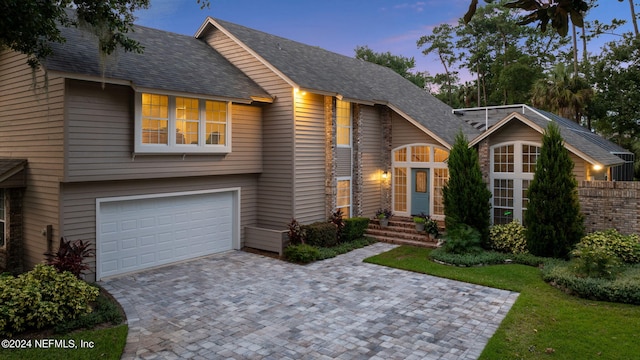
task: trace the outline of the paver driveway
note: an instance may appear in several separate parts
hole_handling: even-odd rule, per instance
[[[103,284],[122,304],[128,317],[129,333],[123,358],[164,359],[190,358],[199,359],[476,359],[516,299],[518,294],[370,264],[362,263],[363,258],[392,249],[393,245],[379,243],[334,258],[304,266],[295,265],[274,259],[240,251],[229,252],[178,264],[106,280]]]

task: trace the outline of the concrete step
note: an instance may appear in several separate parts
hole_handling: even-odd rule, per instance
[[[433,248],[437,247],[438,240],[424,232],[418,232],[412,219],[413,218],[408,218],[393,216],[389,222],[389,226],[383,227],[380,224],[379,220],[375,219],[370,221],[366,234],[382,242],[397,244],[420,246]]]

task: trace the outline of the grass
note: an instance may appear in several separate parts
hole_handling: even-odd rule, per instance
[[[127,325],[123,323],[123,314],[114,299],[102,290],[94,305],[94,311],[77,319],[62,322],[51,328],[40,331],[34,331],[14,336],[12,340],[19,340],[23,345],[21,349],[5,349],[4,346],[0,347],[0,359],[58,359],[62,360],[83,359],[120,359],[125,346],[128,329]],[[46,342],[36,342],[36,339],[45,340],[53,339],[64,340],[57,344]],[[86,329],[81,331],[72,331],[75,329]]]
[[[367,262],[497,288],[519,292],[519,297],[482,353],[480,359],[627,359],[636,358],[640,352],[640,306],[586,300],[570,296],[543,282],[539,269],[523,265],[498,265],[464,268],[441,265],[428,260],[430,249],[402,246],[385,253],[366,259]]]
[[[67,340],[66,345],[72,344],[69,340],[73,340],[76,348],[47,348],[34,348],[35,344],[32,339],[32,348],[26,349],[0,349],[0,358],[7,360],[39,360],[44,359],[51,360],[120,359],[123,352],[128,330],[127,325],[119,325],[119,326],[95,330],[89,330],[71,333],[66,335],[58,336],[52,336],[47,338],[63,339]],[[94,346],[93,348],[86,347],[81,349],[81,340],[86,343],[93,342]]]

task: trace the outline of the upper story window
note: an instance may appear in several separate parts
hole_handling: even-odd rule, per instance
[[[230,103],[212,100],[148,93],[138,93],[136,97],[135,153],[227,153],[231,151],[230,136]]]
[[[352,128],[351,107],[351,103],[344,101],[340,100],[336,100],[336,140],[338,146],[350,147],[352,138],[351,133]]]

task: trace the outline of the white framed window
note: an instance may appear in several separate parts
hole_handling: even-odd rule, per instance
[[[439,219],[444,219],[444,208],[442,190],[449,178],[447,161],[449,156],[449,150],[438,145],[417,143],[405,145],[392,150],[392,210],[400,216],[410,216],[414,199],[411,190],[417,186],[411,169],[427,169],[428,185],[427,191],[429,195],[429,208],[428,213]],[[417,172],[416,175],[421,176],[422,172]]]
[[[351,191],[351,178],[337,178],[337,191],[336,208],[342,211],[343,217],[347,218],[351,216],[351,207],[352,202]]]
[[[182,154],[195,153],[227,153],[231,151],[231,119],[230,102],[214,100],[171,95],[140,92],[136,93],[135,142],[135,153],[178,153]]]
[[[351,103],[337,99],[336,102],[336,140],[337,146],[342,147],[351,147],[352,131],[352,120]]]
[[[493,197],[493,224],[506,224],[516,219],[523,223],[528,204],[528,188],[533,178],[536,167],[537,160],[540,155],[540,144],[518,141],[498,144],[491,147],[491,175],[490,186]]]
[[[7,226],[7,217],[6,198],[5,189],[0,189],[0,247],[4,247],[6,242],[6,235],[8,231]]]

